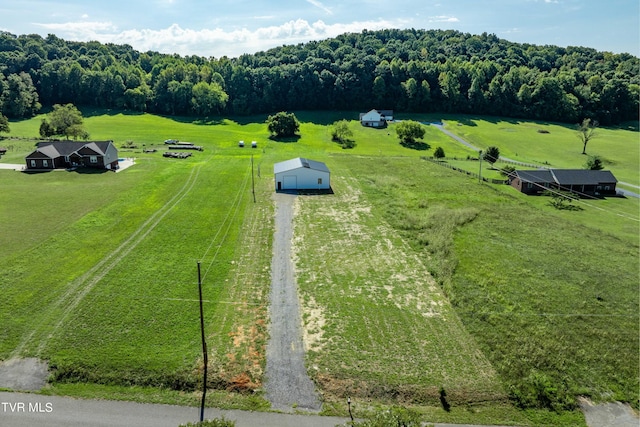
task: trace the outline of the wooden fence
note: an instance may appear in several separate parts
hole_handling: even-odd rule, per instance
[[[480,175],[476,173],[462,169],[439,160],[433,158],[425,157],[421,157],[421,159],[425,160],[430,162],[465,174],[476,179],[480,179]],[[482,181],[494,184],[508,184],[508,179],[492,179],[481,177]]]

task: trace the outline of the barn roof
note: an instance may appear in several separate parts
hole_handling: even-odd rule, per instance
[[[304,158],[299,157],[299,158],[292,159],[274,164],[274,172],[275,174],[302,168],[306,168],[310,169],[329,173],[329,170],[325,163]]]
[[[515,173],[523,182],[544,183],[555,183],[561,186],[578,185],[597,185],[602,184],[617,183],[617,180],[611,171],[605,170],[571,169],[540,169],[538,170],[516,170]]]
[[[551,169],[551,172],[554,176],[556,182],[560,185],[595,185],[603,183],[615,183],[618,181],[610,171],[606,170],[571,169]]]
[[[517,176],[524,182],[531,182],[535,183],[544,182],[553,182],[553,177],[548,169],[541,169],[539,170],[518,170],[514,171]]]

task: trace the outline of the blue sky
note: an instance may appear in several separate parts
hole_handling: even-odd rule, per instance
[[[473,34],[492,33],[510,41],[543,45],[584,46],[616,53],[629,53],[640,57],[640,2],[636,0],[411,0],[390,1],[370,0],[277,0],[267,1],[221,0],[0,0],[0,29],[17,35],[38,33],[43,36],[52,33],[64,39],[80,41],[97,40],[104,43],[130,44],[137,50],[219,57],[223,56],[236,57],[244,53],[252,53],[278,46],[328,38],[347,32],[388,28],[452,29]]]

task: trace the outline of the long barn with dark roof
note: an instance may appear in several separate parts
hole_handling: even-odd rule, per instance
[[[518,170],[514,171],[510,180],[510,184],[521,192],[528,194],[540,194],[546,190],[553,189],[567,191],[580,196],[607,196],[616,195],[616,185],[618,181],[610,171],[604,170],[570,169],[540,169],[538,170]]]

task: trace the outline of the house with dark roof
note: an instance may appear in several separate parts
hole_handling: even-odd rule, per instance
[[[274,164],[275,186],[276,191],[289,190],[326,190],[330,189],[330,172],[326,164],[321,162],[302,158],[296,158]]]
[[[27,170],[48,170],[62,168],[67,168],[77,166],[111,170],[115,171],[118,167],[118,152],[112,141],[96,141],[86,142],[64,141],[48,141],[39,143],[34,151],[25,157]]]
[[[610,171],[600,170],[574,169],[540,169],[538,170],[518,170],[514,171],[510,179],[510,185],[517,189],[521,192],[527,194],[539,194],[547,190],[552,189],[565,191],[573,193],[579,196],[599,196],[616,195],[616,186],[618,181]]]

